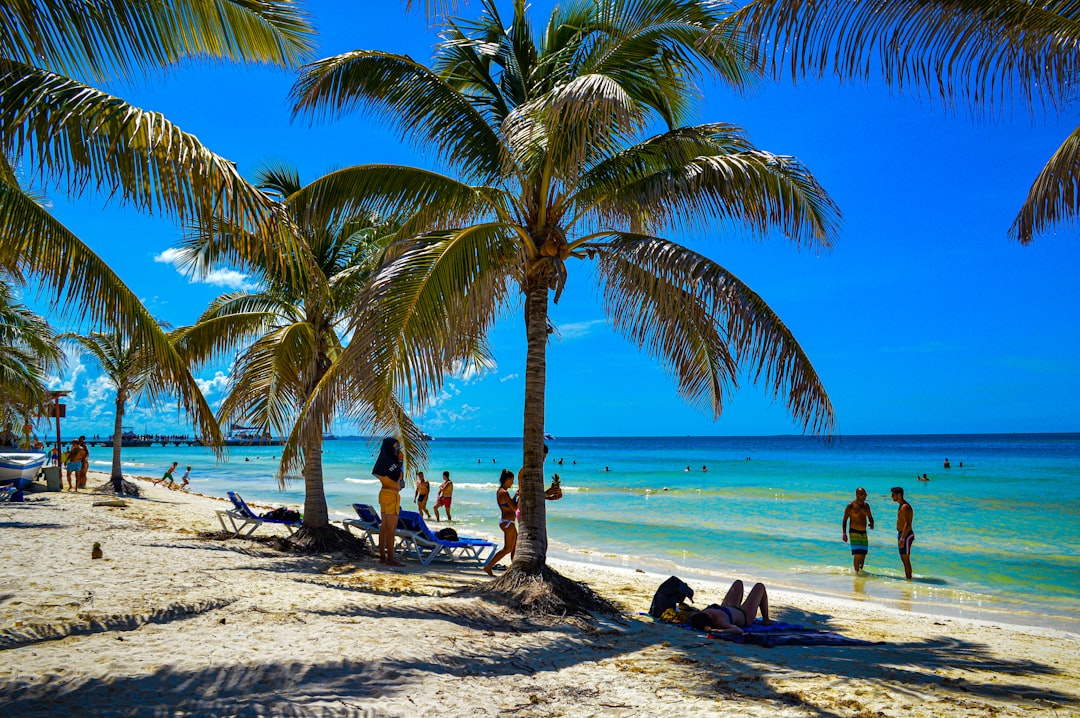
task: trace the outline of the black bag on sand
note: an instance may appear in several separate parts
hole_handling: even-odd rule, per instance
[[[672,576],[663,582],[657,590],[650,606],[649,613],[654,619],[660,619],[668,609],[675,609],[679,603],[687,599],[693,601],[694,590],[677,577]]]

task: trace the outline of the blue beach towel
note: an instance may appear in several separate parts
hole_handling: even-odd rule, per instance
[[[845,646],[874,645],[883,643],[851,638],[837,633],[808,628],[802,625],[779,622],[766,626],[758,620],[743,629],[743,634],[716,634],[700,631],[689,624],[681,623],[668,623],[673,626],[698,633],[705,633],[710,639],[720,639],[736,643],[770,647],[793,645],[830,645]],[[639,612],[640,616],[649,616],[648,612]]]

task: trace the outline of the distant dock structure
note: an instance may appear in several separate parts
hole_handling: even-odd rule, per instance
[[[140,448],[156,446],[166,447],[171,446],[178,447],[209,446],[210,444],[199,438],[185,435],[137,434],[128,427],[124,427],[121,436],[121,448]],[[223,445],[227,447],[243,446],[245,447],[284,446],[286,439],[257,433],[245,427],[240,427],[240,431],[235,427],[224,439]],[[85,440],[90,447],[111,447],[113,443],[113,435],[103,437],[96,435]]]

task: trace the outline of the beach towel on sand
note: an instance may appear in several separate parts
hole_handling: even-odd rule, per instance
[[[874,645],[883,643],[851,638],[837,633],[807,628],[801,625],[778,622],[766,626],[757,621],[748,627],[743,628],[743,635],[705,633],[712,639],[721,639],[737,643],[769,647],[792,645],[841,645],[845,646]],[[690,631],[701,632],[688,623],[670,623]],[[642,616],[649,615],[641,612]]]
[[[837,633],[808,628],[800,625],[777,622],[767,626],[756,622],[744,628],[742,635],[722,634],[709,634],[710,638],[726,640],[739,643],[770,647],[793,645],[842,645],[846,646],[865,645],[874,645],[874,642],[851,638]]]

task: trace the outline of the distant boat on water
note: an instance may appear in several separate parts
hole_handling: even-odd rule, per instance
[[[256,427],[247,427],[235,424],[230,429],[223,442],[223,446],[282,446],[286,443],[284,438],[274,438],[267,432],[262,432]]]
[[[338,438],[337,436],[331,433],[324,433],[322,437],[324,441],[333,440],[337,440]]]
[[[434,439],[435,438],[431,435],[426,433],[421,433],[421,438],[425,441],[433,441]]]
[[[544,432],[544,436],[545,440],[553,441],[556,439],[555,438],[552,434]]]

